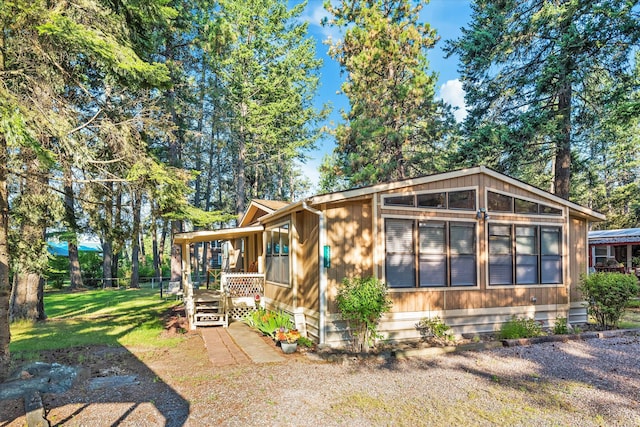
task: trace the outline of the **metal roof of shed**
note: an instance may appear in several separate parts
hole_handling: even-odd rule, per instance
[[[595,245],[612,244],[617,244],[640,243],[640,228],[629,228],[627,229],[601,230],[595,231],[589,231],[588,236],[589,244]]]

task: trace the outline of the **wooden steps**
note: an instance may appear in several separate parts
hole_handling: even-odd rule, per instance
[[[196,293],[194,300],[195,311],[194,318],[194,322],[195,326],[219,326],[228,327],[228,313],[226,309],[226,296],[224,293],[217,291],[203,291]]]

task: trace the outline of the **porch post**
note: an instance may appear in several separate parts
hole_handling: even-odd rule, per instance
[[[188,242],[182,242],[182,287],[183,287],[185,310],[189,325],[191,330],[195,330],[196,328],[194,322],[195,308],[193,296],[193,289],[191,279],[190,248]]]

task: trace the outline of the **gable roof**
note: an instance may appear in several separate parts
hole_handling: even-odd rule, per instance
[[[290,202],[273,200],[252,199],[246,211],[239,222],[238,227],[244,227],[254,223],[261,217],[266,214],[270,214],[291,204]]]
[[[554,202],[560,205],[569,207],[573,213],[593,221],[602,221],[606,219],[604,215],[591,209],[584,207],[526,183],[493,170],[485,166],[476,167],[463,169],[402,180],[383,183],[352,189],[320,195],[313,196],[300,202],[290,204],[260,218],[261,220],[280,217],[294,210],[304,209],[304,206],[316,206],[327,203],[337,202],[359,197],[367,196],[377,193],[400,189],[423,184],[475,174],[484,174],[495,178]]]

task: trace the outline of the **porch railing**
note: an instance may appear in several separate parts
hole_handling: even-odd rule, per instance
[[[223,290],[231,297],[255,297],[255,295],[263,295],[264,289],[265,275],[258,273],[227,273],[223,272],[221,275],[221,285]]]

